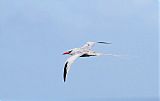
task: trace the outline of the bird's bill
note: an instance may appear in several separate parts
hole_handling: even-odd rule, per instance
[[[71,52],[64,52],[63,55],[69,54]]]

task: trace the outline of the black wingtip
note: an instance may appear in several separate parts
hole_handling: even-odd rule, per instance
[[[64,73],[64,83],[66,81],[66,77]]]
[[[99,43],[108,44],[112,44],[109,42],[96,42]]]
[[[63,73],[64,83],[66,80],[67,70],[67,66],[68,62],[66,62],[64,69],[64,75]]]

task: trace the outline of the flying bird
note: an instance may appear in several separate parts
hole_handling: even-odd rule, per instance
[[[76,59],[80,57],[89,57],[93,56],[108,55],[114,55],[112,54],[108,54],[98,53],[94,51],[91,50],[93,46],[97,43],[104,44],[112,44],[108,42],[87,42],[86,44],[79,48],[70,49],[70,50],[63,53],[63,55],[64,55],[68,54],[72,56],[68,58],[65,63],[64,68],[64,75],[63,73],[64,83],[66,81],[67,75],[69,71],[71,66]]]

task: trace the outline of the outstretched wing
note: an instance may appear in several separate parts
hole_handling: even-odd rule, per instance
[[[88,42],[83,46],[81,47],[85,49],[90,49],[97,43],[107,44],[111,44],[112,43],[104,42]]]
[[[87,42],[86,44],[81,47],[82,48],[86,49],[90,49],[97,43],[95,42]]]
[[[74,55],[68,58],[65,63],[64,70],[63,79],[64,77],[64,83],[66,81],[67,75],[73,62],[79,57],[83,54],[77,54],[75,55]]]

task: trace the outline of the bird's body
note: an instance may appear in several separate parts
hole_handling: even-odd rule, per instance
[[[85,45],[80,48],[75,48],[63,53],[64,54],[68,54],[72,56],[70,57],[66,60],[64,68],[64,74],[63,75],[64,79],[64,83],[66,80],[67,74],[72,64],[77,58],[82,57],[98,56],[102,55],[106,55],[108,54],[96,53],[96,52],[91,50],[92,47],[97,43],[109,44],[111,43],[103,42],[87,42]]]

